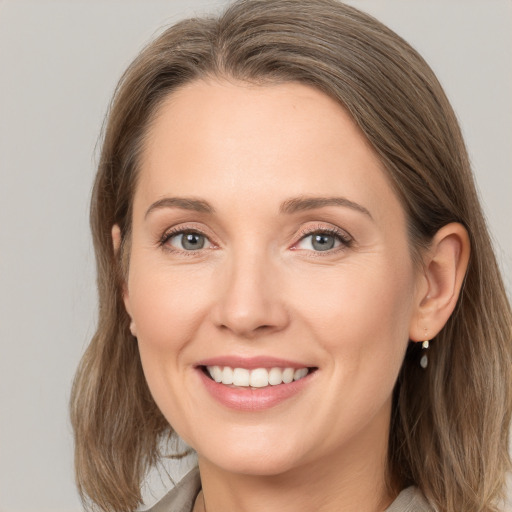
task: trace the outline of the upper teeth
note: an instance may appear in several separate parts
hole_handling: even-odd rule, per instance
[[[232,384],[236,386],[261,388],[269,385],[278,385],[284,383],[286,384],[304,377],[308,374],[308,368],[302,368],[298,369],[292,368],[280,368],[276,367],[269,369],[263,368],[259,368],[251,370],[243,368],[237,368],[214,366],[207,366],[207,370],[210,375],[216,382],[228,385]]]

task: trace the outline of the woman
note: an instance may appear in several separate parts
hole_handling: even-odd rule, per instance
[[[490,511],[500,510],[505,475],[511,464],[507,450],[511,408],[511,314],[476,194],[464,144],[453,112],[431,69],[409,45],[373,18],[332,0],[255,0],[235,2],[221,17],[186,20],[168,29],[141,53],[122,78],[110,109],[92,201],[91,221],[97,258],[100,305],[99,326],[77,373],[72,399],[72,420],[75,431],[77,480],[82,497],[105,511],[132,511],[141,503],[140,484],[147,470],[159,460],[162,443],[176,433],[197,452],[199,467],[153,508],[154,512],[203,510]]]

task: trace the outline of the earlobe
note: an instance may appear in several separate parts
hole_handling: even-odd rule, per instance
[[[423,341],[434,338],[444,326],[455,308],[464,281],[470,253],[470,243],[468,233],[461,223],[450,223],[439,230],[434,237],[429,250],[424,256],[424,272],[421,277],[422,283],[418,290],[418,295],[416,299],[416,309],[410,329],[410,339],[414,341]]]
[[[136,332],[136,327],[135,323],[131,314],[130,302],[127,283],[124,281],[122,285],[122,292],[124,305],[127,312],[130,318],[130,326],[129,326],[131,334],[135,337],[137,336]],[[113,250],[116,257],[118,257],[122,239],[121,231],[119,226],[116,223],[112,228],[111,233],[113,246]]]
[[[116,224],[112,226],[111,234],[113,245],[114,254],[117,255],[119,251],[121,243],[121,231],[119,225]]]

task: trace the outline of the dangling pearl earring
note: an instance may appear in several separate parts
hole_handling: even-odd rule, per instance
[[[420,366],[424,369],[426,369],[428,365],[428,358],[427,351],[429,347],[429,342],[430,341],[426,340],[422,342],[422,348],[423,354],[420,360]]]

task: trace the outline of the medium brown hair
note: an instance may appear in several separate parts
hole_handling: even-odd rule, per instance
[[[388,479],[394,492],[415,483],[440,512],[489,512],[498,510],[498,500],[502,498],[506,471],[510,468],[508,437],[512,406],[511,313],[476,192],[465,147],[454,112],[430,67],[405,41],[372,17],[334,0],[244,0],[235,3],[219,16],[189,19],[170,27],[144,49],[121,78],[107,117],[100,161],[92,196],[91,223],[97,262],[99,301],[99,325],[77,371],[71,398],[71,415],[75,436],[75,462],[78,487],[84,502],[96,504],[101,511],[132,512],[141,502],[140,485],[148,469],[160,458],[159,445],[173,432],[152,399],[143,374],[136,341],[129,332],[129,320],[122,301],[122,287],[128,264],[132,205],[140,155],[148,127],[163,99],[182,85],[201,78],[218,77],[257,83],[299,82],[316,88],[345,106],[382,161],[406,213],[412,256],[428,245],[434,234],[449,222],[461,222],[470,234],[471,256],[465,282],[454,314],[431,344],[429,366],[424,372],[419,365],[419,345],[410,343],[394,392],[389,444]],[[119,255],[114,254],[111,233],[112,225],[119,224],[123,241]]]

